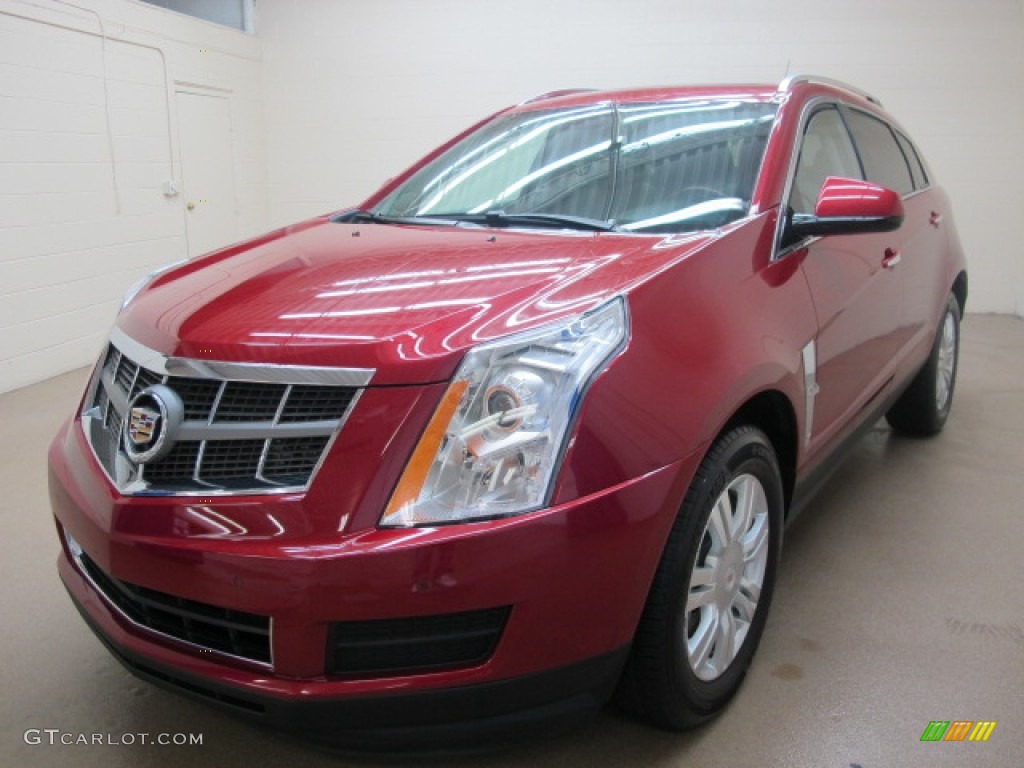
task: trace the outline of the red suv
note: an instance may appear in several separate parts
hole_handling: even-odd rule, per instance
[[[354,746],[427,745],[488,737],[523,722],[553,722],[604,703],[614,691],[658,726],[689,727],[719,712],[739,686],[765,626],[785,526],[852,441],[883,414],[899,432],[928,436],[943,429],[953,394],[967,277],[947,198],[907,134],[872,97],[842,84],[800,76],[777,86],[696,87],[547,94],[489,117],[437,150],[354,209],[306,221],[174,266],[129,293],[80,405],[49,451],[51,500],[63,549],[59,572],[82,616],[115,656],[137,676],[277,725]]]

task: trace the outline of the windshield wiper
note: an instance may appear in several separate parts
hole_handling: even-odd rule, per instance
[[[389,216],[374,212],[358,210],[349,211],[332,218],[332,221],[345,223],[356,222],[362,222],[386,224],[397,224],[447,226],[455,226],[460,222],[456,219],[421,216]]]
[[[438,216],[458,221],[463,221],[481,224],[492,227],[527,225],[609,232],[618,230],[614,220],[601,220],[571,215],[539,212],[509,213],[497,210],[479,214],[461,213],[443,213]]]
[[[516,213],[506,213],[502,211],[490,211],[486,213],[443,213],[432,216],[389,216],[375,212],[358,210],[348,211],[331,219],[335,222],[364,222],[386,224],[428,225],[441,226],[457,226],[463,223],[468,223],[494,227],[521,225],[528,225],[594,231],[621,231],[612,219],[605,221],[566,214],[558,214],[538,212]]]

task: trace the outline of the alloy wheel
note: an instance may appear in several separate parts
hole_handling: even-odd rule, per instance
[[[752,474],[741,474],[734,478],[720,495],[711,510],[691,575],[685,611],[687,658],[693,672],[700,680],[711,681],[722,675],[739,653],[754,617],[764,581],[769,551],[770,524],[767,498],[761,482]]]
[[[952,389],[956,358],[957,327],[955,318],[951,312],[947,312],[944,318],[936,368],[936,407],[941,412],[946,408]]]

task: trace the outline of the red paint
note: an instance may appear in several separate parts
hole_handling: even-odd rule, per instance
[[[904,209],[901,198],[897,193],[866,181],[833,177],[828,177],[825,182],[816,204],[815,215],[820,218],[836,217],[902,219],[904,215]]]
[[[791,405],[799,480],[856,426],[860,407],[889,382],[901,382],[921,364],[953,281],[964,268],[948,201],[935,185],[907,200],[869,183],[830,178],[816,207],[822,218],[838,207],[865,216],[907,215],[903,228],[894,233],[827,237],[774,262],[776,224],[804,105],[812,98],[837,98],[880,115],[879,108],[854,95],[819,85],[799,85],[783,97],[747,218],[718,231],[678,236],[333,223],[321,217],[215,252],[171,271],[146,288],[117,320],[124,333],[162,354],[216,360],[376,369],[375,374],[307,494],[276,496],[145,498],[119,496],[96,465],[76,418],[65,424],[50,450],[51,501],[56,518],[98,565],[117,578],[182,597],[274,617],[274,673],[214,658],[132,628],[110,610],[63,553],[60,572],[72,594],[108,639],[143,656],[240,689],[296,698],[431,689],[514,678],[609,652],[629,644],[674,515],[708,444],[744,403],[761,392],[777,392]],[[375,527],[407,460],[466,350],[482,342],[580,313],[615,295],[625,295],[631,324],[628,345],[592,383],[582,407],[548,509],[505,520],[428,529],[382,530]],[[400,677],[325,680],[324,649],[328,622],[447,613],[513,605],[509,624],[493,659],[475,668]],[[527,104],[517,109],[724,95],[776,99],[772,86],[569,93]],[[820,393],[811,442],[804,442],[805,392],[800,348],[818,339]],[[419,163],[362,204],[369,208],[423,163]],[[886,247],[902,254],[900,270],[882,269]],[[211,527],[205,508],[232,524]]]

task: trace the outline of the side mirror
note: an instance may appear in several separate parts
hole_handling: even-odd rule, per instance
[[[790,223],[791,236],[795,240],[818,236],[849,234],[889,232],[901,227],[905,213],[901,198],[895,191],[864,181],[830,176],[824,182],[816,204],[814,214],[793,214]]]

